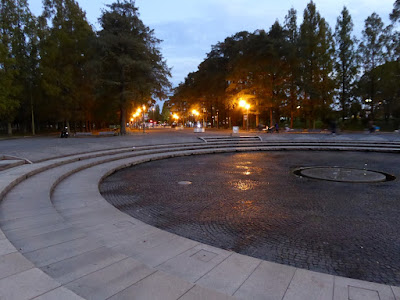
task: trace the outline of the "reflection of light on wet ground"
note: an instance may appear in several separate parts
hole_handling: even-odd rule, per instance
[[[240,200],[242,201],[238,201],[233,205],[233,209],[238,213],[241,215],[247,215],[253,211],[255,210],[259,210],[260,209],[259,206],[255,205],[253,201],[249,200]]]
[[[243,169],[248,170],[250,167],[242,165],[236,165],[235,167],[238,169]]]
[[[258,182],[250,180],[235,180],[228,183],[231,185],[236,189],[241,191],[245,191],[254,189],[258,184]]]
[[[238,169],[242,169],[245,171],[243,172],[242,173],[242,174],[247,176],[252,174],[251,169],[251,167],[240,165],[236,165],[238,166],[234,166]]]

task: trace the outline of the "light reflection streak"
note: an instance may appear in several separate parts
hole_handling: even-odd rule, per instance
[[[255,187],[259,185],[259,183],[255,181],[249,180],[236,180],[234,181],[230,181],[229,184],[233,186],[236,189],[240,191],[246,191],[254,189]]]

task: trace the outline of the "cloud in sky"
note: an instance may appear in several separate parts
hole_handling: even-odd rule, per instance
[[[280,1],[270,0],[192,0],[188,1],[176,0],[136,0],[136,4],[139,8],[140,15],[144,23],[154,29],[157,37],[163,40],[162,46],[162,52],[170,67],[173,67],[173,76],[172,80],[175,86],[182,81],[189,72],[196,71],[198,65],[205,57],[207,52],[211,51],[211,46],[238,32],[244,30],[252,32],[258,29],[268,30],[273,23],[277,20],[282,24],[287,11],[292,7],[297,10],[298,18],[298,24],[302,23],[303,11],[309,1],[299,0]],[[394,0],[315,0],[317,8],[322,16],[326,19],[333,30],[343,6],[347,6],[352,16],[354,24],[354,34],[360,37],[364,24],[364,20],[375,11],[380,15],[385,24],[389,24],[388,16],[393,7]],[[78,0],[79,5],[87,12],[87,19],[98,29],[97,19],[106,5],[114,2],[109,0],[98,1],[88,0]],[[35,14],[39,14],[41,10],[41,0],[30,0],[29,2]]]

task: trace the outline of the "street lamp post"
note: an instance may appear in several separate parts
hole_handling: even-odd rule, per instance
[[[249,112],[250,104],[246,104],[245,109],[246,107],[247,113],[247,131],[249,131]]]
[[[143,133],[145,133],[145,111],[146,107],[144,104],[143,106],[142,109],[143,107],[142,113],[143,111],[142,116],[143,120],[142,118],[143,121]]]
[[[247,131],[249,131],[249,114],[250,104],[248,103],[244,100],[240,100],[239,103],[239,107],[242,107],[246,109],[246,114],[247,124],[246,128],[247,126]]]

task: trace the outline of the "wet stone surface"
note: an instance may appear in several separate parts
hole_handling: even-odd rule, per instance
[[[301,167],[332,166],[361,169],[367,164],[369,170],[378,170],[398,177],[400,173],[400,156],[395,154],[341,152],[266,152],[219,154],[176,158],[147,163],[120,171],[107,178],[100,187],[103,196],[116,207],[134,217],[159,228],[208,244],[258,258],[316,271],[358,279],[400,286],[400,187],[397,180],[375,183],[355,183],[324,181],[294,175],[293,171]],[[183,181],[190,181],[191,185],[179,185]]]

